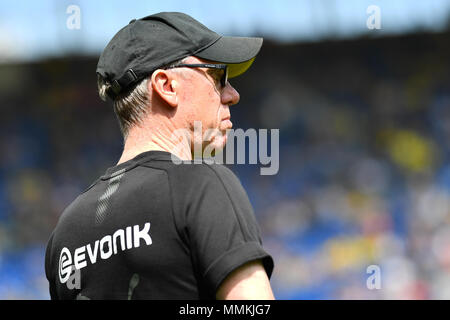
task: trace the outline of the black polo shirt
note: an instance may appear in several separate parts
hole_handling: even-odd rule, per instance
[[[263,249],[259,228],[246,193],[236,176],[224,165],[188,162],[179,164],[173,162],[171,153],[160,151],[148,151],[137,156],[133,159],[111,168],[65,209],[48,243],[45,262],[46,275],[49,280],[51,299],[214,299],[220,284],[230,272],[245,263],[257,259],[262,259],[266,271],[270,279],[273,268],[273,258]]]

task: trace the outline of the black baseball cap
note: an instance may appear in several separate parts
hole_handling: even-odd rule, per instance
[[[143,79],[157,69],[188,56],[194,56],[204,59],[228,65],[228,77],[233,78],[245,72],[253,62],[262,45],[263,39],[255,37],[238,37],[222,36],[211,30],[190,16],[179,12],[163,12],[135,20],[133,20],[126,26],[119,30],[104,49],[99,59],[96,73],[111,83],[111,89],[107,94],[113,98],[133,88],[136,83]]]

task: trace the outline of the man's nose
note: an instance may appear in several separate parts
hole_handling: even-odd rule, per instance
[[[231,106],[238,103],[240,99],[240,96],[236,89],[228,82],[227,83],[225,87],[222,92],[221,98],[222,100],[222,104]]]

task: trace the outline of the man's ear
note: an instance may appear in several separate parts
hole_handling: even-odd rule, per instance
[[[178,107],[178,102],[177,89],[178,85],[177,81],[170,76],[166,70],[159,69],[154,71],[151,77],[151,85],[153,89],[159,96],[162,99],[169,105],[172,107]]]

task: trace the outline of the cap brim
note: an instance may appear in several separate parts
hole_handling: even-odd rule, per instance
[[[224,36],[220,38],[210,46],[203,50],[194,54],[197,57],[208,60],[228,64],[228,77],[231,78],[236,77],[242,74],[251,66],[263,43],[263,39],[254,37],[226,37]]]

